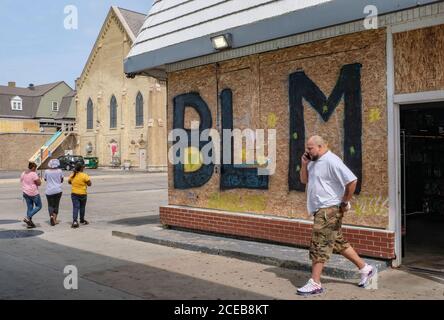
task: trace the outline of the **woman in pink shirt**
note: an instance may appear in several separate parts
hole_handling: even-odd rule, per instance
[[[29,228],[36,228],[35,224],[32,222],[32,218],[35,214],[41,210],[42,204],[38,188],[41,184],[41,178],[36,174],[37,165],[34,163],[29,163],[27,171],[23,172],[20,179],[22,187],[23,195],[27,205],[27,216],[23,221],[27,224]]]

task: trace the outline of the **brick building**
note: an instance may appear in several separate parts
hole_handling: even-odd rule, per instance
[[[0,146],[2,151],[0,155],[0,170],[21,170],[27,167],[28,161],[56,131],[61,130],[69,132],[74,131],[76,116],[75,93],[69,85],[62,81],[48,84],[38,85],[31,84],[27,87],[17,87],[15,82],[11,81],[7,86],[0,86]],[[75,146],[75,142],[70,139],[65,145],[70,150]]]

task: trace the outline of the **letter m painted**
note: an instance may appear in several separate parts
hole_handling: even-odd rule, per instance
[[[339,104],[342,98],[344,98],[344,119],[343,123],[344,129],[343,143],[344,149],[344,162],[359,179],[357,188],[355,193],[359,194],[361,190],[362,174],[362,107],[361,84],[361,64],[356,63],[342,66],[339,78],[331,94],[328,99],[315,83],[302,71],[291,74],[289,78],[290,126],[290,150],[289,173],[289,190],[305,191],[305,185],[301,183],[299,177],[301,165],[301,158],[305,148],[305,128],[303,98],[313,107],[324,121],[327,122]]]

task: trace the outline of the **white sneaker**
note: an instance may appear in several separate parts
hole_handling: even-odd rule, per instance
[[[361,279],[358,285],[360,287],[365,288],[370,285],[374,277],[375,278],[377,275],[377,267],[375,266],[367,265],[358,272],[361,274]]]
[[[310,279],[304,287],[300,288],[297,290],[297,294],[300,295],[304,296],[320,294],[324,291],[321,285],[321,284],[316,283],[313,279]]]

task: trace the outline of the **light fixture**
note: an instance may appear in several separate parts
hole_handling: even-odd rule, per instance
[[[219,35],[211,38],[212,44],[214,49],[218,50],[222,50],[226,49],[231,48],[232,44],[232,35],[228,33],[227,34]]]

